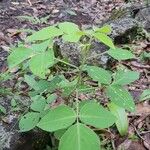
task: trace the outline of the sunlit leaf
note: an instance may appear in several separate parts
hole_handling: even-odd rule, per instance
[[[43,111],[46,105],[46,101],[44,97],[40,95],[36,95],[36,96],[31,98],[32,102],[30,106],[31,109],[35,111],[39,112]]]
[[[145,89],[147,90],[144,90],[140,97],[140,101],[149,100],[150,98],[150,89]]]
[[[49,50],[49,51],[44,52],[36,55],[32,57],[30,61],[29,62],[29,67],[33,74],[34,74],[42,78],[45,78],[45,76],[47,72],[49,67],[53,66],[55,62],[54,61],[54,54],[53,50]]]
[[[81,121],[85,123],[86,124],[93,126],[97,128],[107,128],[115,123],[116,119],[115,118],[112,114],[111,112],[110,112],[106,109],[102,107],[102,106],[95,102],[91,102],[87,103],[81,108],[79,116]]]
[[[121,87],[117,85],[112,86],[114,85],[110,86],[108,86],[106,90],[106,93],[108,97],[109,97],[111,101],[115,103],[117,105],[128,110],[133,112],[134,110],[135,112],[135,105],[133,99],[131,95],[128,91]]]
[[[1,112],[5,114],[6,114],[6,111],[5,106],[4,108],[1,104],[0,107],[0,114]]]
[[[97,32],[94,34],[94,37],[98,39],[98,40],[106,45],[111,48],[114,49],[115,47],[111,38],[107,35],[103,33]]]
[[[78,25],[75,24],[71,22],[64,22],[59,24],[59,29],[61,29],[64,33],[64,35],[62,37],[64,41],[73,42],[78,42],[80,39],[82,35],[79,29]]]
[[[20,121],[19,122],[19,127],[21,132],[25,132],[30,130],[34,128],[37,124],[39,121],[39,113],[32,112],[28,112],[26,115],[22,116]]]
[[[75,122],[76,116],[75,112],[68,106],[64,105],[60,105],[62,106],[58,106],[58,107],[53,109],[46,114],[40,121],[37,126],[42,129],[46,131],[53,132],[51,131],[55,131],[57,130],[66,128],[73,124]]]
[[[108,51],[106,52],[115,59],[120,60],[118,61],[122,60],[126,60],[130,59],[135,58],[135,55],[130,52],[132,51],[121,49],[122,48],[119,48],[115,49],[111,49]]]
[[[74,125],[69,128],[63,135],[60,140],[59,146],[58,150],[100,150],[101,148],[100,149],[100,144],[99,137],[89,128],[83,124],[79,123],[78,123]]]
[[[49,27],[44,28],[36,32],[30,36],[27,37],[27,41],[31,41],[29,42],[40,40],[45,40],[50,39],[63,34],[59,29],[53,26],[49,26]]]
[[[88,66],[84,69],[88,72],[88,74],[94,81],[98,81],[99,83],[106,84],[110,84],[111,82],[111,74],[109,72],[102,68],[95,66]]]
[[[110,25],[106,25],[100,28],[98,28],[94,31],[96,32],[99,32],[107,34],[110,34],[112,30],[111,26]]]
[[[112,113],[117,119],[115,123],[120,134],[121,135],[123,136],[127,134],[128,130],[128,124],[127,115],[124,108],[120,107],[113,103],[110,103],[109,106],[109,108]]]
[[[15,67],[21,63],[25,60],[31,57],[33,52],[31,49],[23,47],[19,47],[14,49],[13,50],[10,54],[7,59],[8,61],[9,68],[11,69]]]
[[[139,79],[139,74],[140,76],[139,72],[132,71],[128,70],[118,70],[115,74],[113,83],[111,84],[116,85],[125,85],[135,81],[135,80]]]

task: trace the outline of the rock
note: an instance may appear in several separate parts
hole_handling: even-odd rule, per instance
[[[108,22],[108,24],[112,27],[112,31],[111,36],[114,40],[114,43],[119,44],[124,44],[128,43],[134,39],[135,38],[139,28],[140,28],[139,24],[135,19],[131,18],[120,18],[122,19],[117,19],[113,21]]]
[[[14,112],[10,111],[11,106],[10,105],[10,99],[2,97],[0,97],[0,104],[6,108],[7,110],[7,114],[4,115],[0,114],[0,150],[43,150],[46,146],[51,144],[51,139],[48,132],[45,132],[40,130],[36,128],[28,132],[23,133],[19,132],[18,123],[20,114],[23,114],[20,112]]]
[[[148,31],[149,33],[150,29],[150,7],[146,7],[148,8],[141,9],[137,14],[135,18],[136,20],[140,22],[144,29]]]
[[[12,126],[8,125],[1,122],[0,125],[0,150],[40,150],[45,148],[50,142],[50,138],[48,134],[48,133],[41,131],[37,130],[33,130],[29,132],[23,133],[18,133],[20,132],[16,128],[12,128],[16,125]],[[16,122],[18,120],[15,120],[15,124]]]
[[[81,55],[82,51],[80,45],[75,43],[68,43],[61,42],[57,43],[59,45],[59,49],[56,49],[60,52],[59,53],[62,57],[63,58],[72,64],[77,65],[75,66],[79,66],[81,63],[82,59]],[[107,47],[103,44],[101,43],[96,42],[98,41],[93,41],[92,44],[91,48],[89,52],[89,55],[86,57],[90,59],[87,59],[87,64],[94,65],[94,64],[99,65],[103,65],[101,66],[106,67],[107,62],[109,58],[109,56],[107,55],[103,55],[103,57],[95,57],[94,59],[94,56],[96,56],[103,52],[107,49],[109,48]]]

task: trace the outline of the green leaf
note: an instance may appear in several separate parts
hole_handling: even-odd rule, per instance
[[[144,90],[140,97],[140,101],[144,101],[150,99],[150,89],[145,89],[147,90]]]
[[[64,22],[59,24],[59,29],[61,29],[64,34],[62,37],[64,41],[73,42],[78,42],[80,39],[82,35],[80,30],[79,29],[78,25],[75,24],[71,22]]]
[[[106,84],[110,84],[111,82],[111,74],[109,72],[102,68],[94,66],[88,66],[84,69],[88,72],[88,74],[94,81],[98,81],[99,83]]]
[[[16,107],[17,105],[16,100],[14,99],[11,100],[11,105],[12,107]]]
[[[80,31],[78,25],[75,24],[71,22],[62,22],[64,23],[59,23],[58,27],[59,25],[59,29],[61,29],[64,33],[69,34],[70,34]]]
[[[48,104],[50,104],[54,102],[57,98],[57,95],[56,94],[52,94],[48,96],[46,101],[47,101]]]
[[[50,42],[53,42],[49,40],[47,40],[38,44],[32,44],[31,48],[34,52],[35,53],[43,52],[47,49],[50,44]]]
[[[62,130],[58,130],[54,132],[54,135],[56,139],[60,140],[63,135],[66,131],[66,129],[60,129]]]
[[[43,111],[46,105],[46,101],[44,97],[40,95],[38,95],[36,96],[31,98],[32,102],[33,101],[30,106],[31,109],[35,111],[39,112]]]
[[[10,55],[9,55],[7,60],[8,62],[9,68],[11,69],[15,67],[21,63],[25,60],[31,57],[33,52],[31,49],[23,47],[19,47],[14,49],[13,50]]]
[[[1,104],[0,107],[0,114],[1,112],[5,114],[6,114],[6,111],[5,106],[4,108]]]
[[[118,61],[122,60],[126,60],[130,59],[135,58],[135,55],[130,52],[130,51],[119,48],[115,49],[111,49],[108,51],[106,52],[115,59],[120,60]]]
[[[24,76],[24,81],[33,89],[38,90],[39,88],[37,85],[37,81],[35,80],[33,76],[25,75]]]
[[[86,124],[93,126],[97,128],[107,128],[115,123],[116,119],[108,110],[102,107],[102,106],[95,102],[90,102],[92,103],[88,102],[90,103],[86,103],[81,109],[79,114],[80,120]]]
[[[114,49],[115,47],[111,38],[105,34],[104,33],[96,32],[94,35],[94,37],[98,39],[98,40],[106,45],[111,48]]]
[[[19,122],[19,127],[21,132],[25,132],[30,130],[34,128],[37,124],[39,121],[39,113],[32,112],[28,112],[26,115],[22,116],[20,121]]]
[[[94,31],[96,32],[99,32],[107,34],[110,34],[112,30],[111,26],[110,25],[106,25],[100,28],[98,28]]]
[[[52,132],[57,130],[66,128],[73,124],[75,122],[76,116],[75,112],[69,107],[65,105],[62,105],[55,108],[48,112],[49,113],[45,115],[40,121],[37,126],[42,129],[46,131]]]
[[[93,150],[91,149],[96,150],[100,150],[101,148],[100,149],[100,144],[99,137],[89,128],[83,124],[79,123],[78,123],[74,125],[69,128],[63,135],[60,140],[59,146],[58,150]]]
[[[115,75],[114,78],[114,80],[112,84],[115,85],[123,85],[130,84],[130,83],[135,81],[135,80],[139,79],[139,77],[140,73],[134,71],[126,70],[118,70]]]
[[[57,88],[59,84],[62,80],[60,76],[56,75],[57,76],[54,76],[51,80],[49,84],[48,91],[52,92]]]
[[[110,110],[112,113],[117,119],[115,123],[120,134],[122,136],[126,135],[128,131],[128,124],[127,115],[124,108],[122,108],[113,103],[111,103],[108,105]]]
[[[67,80],[63,80],[59,85],[60,88],[62,88],[63,94],[61,94],[65,97],[69,96],[70,95],[72,91],[74,91],[75,88],[77,84],[78,80],[76,79],[74,79],[74,80],[70,82]]]
[[[36,75],[42,78],[45,78],[45,76],[48,70],[48,68],[54,65],[54,54],[53,50],[49,50],[49,51],[44,52],[40,54],[38,54],[32,57],[30,61],[29,62],[29,66],[32,72]]]
[[[80,40],[81,36],[82,35],[78,35],[78,33],[75,33],[71,34],[67,34],[69,35],[65,34],[62,36],[62,37],[64,41],[71,42],[78,42]]]
[[[108,86],[106,90],[106,93],[108,97],[109,97],[111,101],[115,103],[117,105],[128,110],[133,112],[134,110],[135,112],[135,105],[132,97],[129,92],[120,86],[116,85],[112,86],[114,85],[110,86]]]
[[[49,27],[44,28],[39,31],[36,32],[30,36],[27,37],[27,41],[31,41],[29,42],[40,40],[44,40],[51,39],[55,37],[64,34],[59,29],[53,26],[49,26]]]

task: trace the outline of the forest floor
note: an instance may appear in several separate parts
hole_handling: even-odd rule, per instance
[[[100,1],[96,0],[84,0],[77,2],[77,0],[63,0],[65,1],[59,0],[23,0],[14,1],[8,0],[2,0],[2,3],[0,0],[0,73],[6,72],[8,68],[6,61],[10,46],[14,45],[20,41],[24,40],[28,34],[27,30],[38,30],[49,25],[64,21],[71,21],[78,24],[80,26],[98,25],[109,19],[114,9],[118,9],[124,7],[125,3],[123,0],[117,0],[113,1],[109,0],[104,0]],[[132,94],[135,99],[136,105],[136,112],[128,114],[129,124],[129,128],[128,135],[122,138],[116,131],[106,132],[102,135],[107,140],[104,147],[108,150],[117,149],[122,145],[128,150],[150,150],[150,105],[149,101],[139,102],[140,96],[143,90],[150,89],[150,60],[148,59],[140,60],[142,59],[135,59],[137,60],[128,61],[121,63],[132,70],[137,71],[141,73],[140,79],[132,84],[128,88]],[[150,44],[148,39],[143,39],[139,38],[127,44],[132,49],[136,56],[140,56],[143,52],[143,51],[150,52]],[[10,87],[15,88],[16,80],[14,74],[14,78],[10,81],[5,83],[0,83],[1,87]],[[139,1],[135,1],[139,4],[142,3]],[[4,96],[0,92],[0,97]],[[2,117],[5,121],[9,124],[6,120]],[[113,144],[113,147],[109,146]]]

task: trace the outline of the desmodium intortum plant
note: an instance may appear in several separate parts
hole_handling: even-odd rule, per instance
[[[114,73],[97,66],[86,65],[86,62],[89,56],[89,52],[92,41],[96,39],[111,48],[104,53],[119,61],[135,58],[134,54],[127,50],[115,47],[111,39],[108,35],[112,31],[109,25],[99,28],[94,28],[90,30],[81,30],[76,24],[69,22],[63,22],[54,26],[50,26],[38,31],[27,37],[25,44],[12,49],[12,51],[8,57],[9,70],[10,70],[17,66],[25,72],[24,78],[25,82],[29,85],[30,89],[29,95],[32,102],[28,113],[21,117],[19,124],[20,131],[25,132],[37,127],[49,132],[54,132],[56,136],[59,135],[59,150],[101,150],[100,140],[96,133],[91,129],[96,128],[101,129],[110,127],[115,123],[120,134],[124,136],[127,132],[128,126],[127,118],[125,110],[130,111],[135,111],[135,105],[131,95],[123,86],[131,83],[139,78],[139,73],[124,68],[120,68]],[[82,58],[80,66],[76,66],[55,56],[53,48],[54,40],[57,37],[62,38],[63,41],[70,42],[79,43],[81,47]],[[104,92],[108,100],[111,101],[108,105],[109,110],[100,105],[97,99],[82,101],[80,101],[79,97],[81,93],[94,93],[95,90],[101,88]],[[65,72],[56,70],[57,66],[71,70],[74,74],[70,78],[65,76]],[[64,101],[59,105],[56,105],[58,96],[55,92],[57,90],[61,91],[61,97]],[[96,82],[97,86],[91,86],[86,81],[87,78]]]

